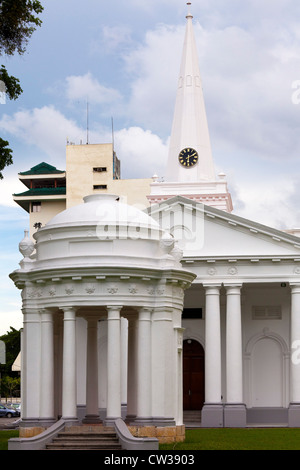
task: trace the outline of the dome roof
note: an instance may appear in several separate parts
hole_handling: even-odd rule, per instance
[[[84,203],[75,206],[67,209],[53,217],[45,226],[44,229],[50,228],[54,228],[62,226],[103,225],[108,225],[138,227],[148,228],[160,230],[159,224],[146,213],[134,206],[130,206],[121,201],[120,196],[109,194],[101,194],[97,195],[92,195],[84,197]]]
[[[174,244],[174,238],[167,232],[150,216],[135,206],[130,206],[121,201],[119,196],[108,194],[86,196],[83,203],[67,209],[53,217],[48,223],[34,234],[36,242],[36,266],[41,269],[52,267],[56,269],[58,265],[63,266],[124,266],[153,266],[159,264],[172,249]]]

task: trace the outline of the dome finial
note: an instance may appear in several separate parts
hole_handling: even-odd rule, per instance
[[[192,3],[191,2],[187,2],[188,9],[188,13],[186,17],[187,19],[189,18],[193,18],[193,17],[191,13],[191,7]]]

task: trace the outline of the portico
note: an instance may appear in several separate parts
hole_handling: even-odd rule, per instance
[[[181,404],[177,396],[182,396],[180,379],[182,363],[181,350],[181,314],[185,290],[196,276],[181,266],[181,253],[172,237],[143,212],[125,205],[115,196],[86,197],[84,204],[67,210],[58,215],[36,234],[36,252],[32,255],[34,247],[29,238],[25,238],[19,246],[25,258],[20,262],[21,268],[10,275],[22,292],[24,321],[22,345],[23,379],[22,397],[23,403],[21,428],[43,428],[52,424],[60,417],[70,424],[103,422],[110,426],[119,418],[127,419],[128,424],[160,426],[182,426]],[[130,227],[130,237],[125,228]],[[126,389],[124,406],[124,384]]]
[[[205,398],[202,410],[202,426],[244,427],[247,423],[272,422],[300,426],[297,417],[299,399],[298,394],[299,367],[296,354],[300,331],[298,322],[299,302],[300,245],[299,238],[199,203],[178,196],[148,209],[154,219],[161,220],[171,233],[175,232],[183,251],[183,266],[188,267],[197,277],[185,296],[183,318],[184,340],[193,339],[203,347],[205,356]],[[190,219],[186,218],[187,213],[192,214]],[[180,224],[180,217],[186,221]],[[170,214],[180,214],[179,218]],[[176,226],[171,224],[176,218]],[[180,234],[181,225],[185,227]]]

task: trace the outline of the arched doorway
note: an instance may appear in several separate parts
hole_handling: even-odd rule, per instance
[[[204,396],[204,350],[200,343],[196,340],[188,339],[183,342],[183,410],[200,410],[203,406],[205,397]]]

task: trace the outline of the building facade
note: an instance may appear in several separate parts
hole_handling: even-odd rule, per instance
[[[215,176],[191,14],[189,10],[174,114],[166,181],[140,180],[143,191],[132,192],[131,180],[122,182],[115,171],[112,146],[105,148],[110,160],[105,164],[92,146],[68,146],[67,151],[66,192],[66,211],[62,212],[63,230],[67,230],[69,210],[77,208],[83,197],[101,191],[127,195],[131,204],[146,202],[148,218],[178,243],[172,257],[180,260],[179,271],[166,278],[165,287],[149,284],[150,290],[140,284],[155,280],[154,271],[142,274],[142,280],[132,282],[133,273],[119,273],[125,267],[115,262],[114,268],[118,273],[118,281],[111,282],[112,271],[108,274],[97,268],[88,281],[88,269],[82,259],[68,280],[64,265],[59,273],[55,256],[50,260],[45,250],[50,239],[61,240],[57,225],[59,214],[34,235],[38,247],[37,258],[32,257],[23,261],[27,270],[45,256],[50,271],[47,279],[38,274],[30,273],[30,286],[24,286],[25,279],[17,272],[11,275],[18,287],[25,290],[23,371],[30,360],[36,360],[33,347],[26,338],[29,329],[38,329],[36,341],[48,348],[53,346],[40,342],[45,328],[62,328],[63,323],[73,328],[63,340],[70,347],[69,358],[76,358],[77,382],[69,391],[77,395],[67,399],[73,410],[61,411],[65,417],[85,419],[86,415],[113,419],[115,414],[140,418],[142,423],[156,422],[179,425],[183,423],[182,410],[201,411],[201,425],[205,427],[244,427],[248,425],[267,424],[300,427],[300,368],[298,356],[300,333],[300,239],[294,234],[277,230],[235,215],[225,175]],[[111,311],[100,312],[98,327],[92,322],[90,331],[88,311],[78,315],[70,298],[80,288],[84,306],[90,301],[100,284],[107,281],[111,296],[121,293]],[[27,405],[26,420],[43,420],[45,415],[37,390],[34,402]],[[99,249],[102,233],[97,233],[97,244],[94,226],[84,234],[90,239],[85,248],[85,256],[92,257]],[[81,252],[80,240],[69,233],[66,239],[70,244],[64,255],[67,260],[72,250],[73,261]],[[135,349],[133,337],[136,333],[133,321],[140,320],[140,344],[149,344],[151,335],[152,347]],[[52,324],[45,309],[60,310],[60,325]],[[137,249],[135,264],[146,270],[144,255]],[[44,377],[32,370],[32,378],[38,391]],[[155,349],[155,341],[172,344],[173,350]],[[112,367],[113,343],[118,345],[117,368]],[[91,348],[98,362],[93,362],[91,372],[86,365]],[[110,257],[112,244],[104,244],[100,251]],[[31,379],[25,379],[22,394],[27,397],[26,387],[32,386]],[[128,246],[138,246],[139,236],[135,233]],[[110,308],[111,300],[101,299],[100,307]],[[143,296],[134,305],[132,296],[143,291]],[[46,304],[41,293],[45,286],[48,290]],[[117,321],[114,343],[111,327]],[[152,301],[164,304],[157,311]],[[124,241],[120,260],[128,248]],[[110,387],[115,383],[117,398]],[[86,388],[87,378],[94,386]],[[136,367],[141,375],[137,384]],[[169,237],[163,241],[167,250]],[[43,375],[42,366],[34,362]],[[143,309],[144,301],[151,311]],[[62,410],[62,402],[54,408]],[[57,393],[58,400],[63,400],[61,393]],[[133,356],[139,365],[133,366]],[[150,387],[154,395],[149,399]],[[81,183],[79,174],[85,175]],[[110,400],[114,400],[113,412]]]

